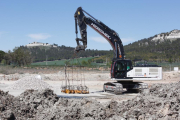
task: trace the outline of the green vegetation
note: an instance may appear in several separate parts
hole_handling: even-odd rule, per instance
[[[1,59],[1,64],[8,65],[26,66],[31,64],[32,60],[31,54],[30,53],[27,49],[23,49],[21,47],[17,48],[16,48],[12,51],[14,52],[8,51],[8,53],[5,53],[2,60]]]
[[[65,64],[70,65],[72,64],[77,65],[87,65],[88,64],[88,60],[90,60],[94,58],[95,57],[88,57],[86,58],[80,58],[76,59],[64,60],[50,61],[38,62],[30,64],[33,65],[39,66],[37,65],[44,66],[46,65],[51,66],[55,66],[53,65],[57,66],[55,65],[64,66]]]
[[[29,48],[22,46],[13,50],[13,52],[10,51],[7,53],[2,52],[4,51],[0,51],[0,62],[1,64],[12,65],[17,65],[21,66],[28,65],[32,62],[34,63],[30,64],[34,66],[39,65],[58,66],[62,66],[65,64],[70,65],[75,64],[73,65],[78,65],[80,64],[86,66],[108,66],[110,67],[114,54],[112,50],[94,50],[86,49],[85,51],[81,51],[76,54],[74,52],[74,48],[72,47],[67,47],[63,45],[55,48],[53,47],[33,47]],[[125,54],[126,58],[131,60],[140,59],[150,62],[154,62],[158,61],[158,63],[167,63],[165,62],[172,64],[178,62],[179,62],[180,56],[180,39],[174,40],[154,41],[152,40],[154,36],[152,37],[146,38],[129,44],[125,46],[124,47]],[[76,62],[76,59],[72,60],[74,57],[79,58]],[[164,33],[162,34],[166,34],[168,33]]]
[[[152,41],[153,36],[149,38],[140,40],[136,42],[124,46],[125,51],[126,59],[134,60],[135,59],[140,59],[151,62],[155,62],[158,61],[158,63],[165,63],[167,64],[172,63],[179,62],[180,54],[180,39],[174,40],[175,41],[165,40],[164,42],[156,41]],[[109,51],[87,50],[86,51],[78,53],[78,57],[83,57],[92,56],[92,59],[81,61],[80,63],[85,66],[97,66],[95,65],[102,66],[100,65],[109,66],[110,68],[112,57],[113,59],[114,54],[112,50],[110,51]],[[68,65],[72,64],[71,62],[71,60],[70,61],[66,60],[61,60],[60,59],[67,59],[72,59],[73,53],[74,48],[62,46],[57,49],[61,49],[61,52],[63,53],[56,54],[54,54],[53,50],[54,49],[48,49],[53,51],[51,51],[47,52],[50,54],[52,53],[57,56],[58,57],[59,55],[60,61],[48,61],[47,64],[50,65],[64,65],[65,63]],[[46,62],[41,62],[43,63],[34,63],[31,65],[46,65]],[[48,55],[48,60],[52,60],[50,59],[49,59],[50,55]],[[45,61],[45,54],[44,57],[43,61]],[[96,56],[99,55],[99,57],[93,57]],[[73,64],[77,64],[78,63],[73,63]],[[34,56],[35,58],[38,56]]]
[[[152,41],[152,37],[151,37],[147,39],[143,39],[139,41],[133,43],[126,46],[125,45],[126,58],[133,60],[134,59],[143,59],[147,61],[158,61],[156,60],[163,62],[168,62],[171,58],[171,62],[179,62],[180,54],[180,39],[174,40],[175,41],[167,40],[163,41],[165,42],[156,41]]]
[[[13,57],[14,55],[14,61],[17,65],[22,66],[28,65],[31,64],[32,61],[30,53],[28,50],[23,50],[22,48],[18,48],[15,50],[14,51],[13,55],[14,53]]]
[[[4,58],[5,54],[5,52],[1,50],[0,51],[0,64]]]
[[[67,47],[63,45],[61,46],[59,46],[55,48],[52,47],[47,49],[44,47],[34,47],[28,48],[21,46],[21,48],[25,50],[28,49],[31,53],[32,58],[33,56],[33,62],[42,62],[48,60],[46,61],[51,61],[65,59],[72,59],[74,57],[79,57],[77,58],[84,57],[92,57],[105,55],[111,52],[111,51],[98,50],[94,50],[86,49],[86,51],[81,51],[75,55],[74,50],[74,48],[72,47]]]

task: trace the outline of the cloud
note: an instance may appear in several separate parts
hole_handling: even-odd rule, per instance
[[[27,36],[33,39],[39,40],[43,40],[51,37],[51,35],[44,33],[40,33],[38,34],[28,34]]]
[[[108,42],[105,38],[101,37],[91,37],[90,40],[91,40],[102,43],[108,43]]]

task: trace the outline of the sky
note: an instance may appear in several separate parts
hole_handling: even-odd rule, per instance
[[[81,7],[87,12],[97,19],[101,21],[114,30],[118,33],[124,45],[146,38],[150,37],[163,32],[169,32],[174,29],[180,29],[180,0],[114,0],[51,0],[0,0],[0,49],[6,52],[9,50],[13,50],[14,48],[34,42],[41,42],[45,43],[63,45],[67,46],[76,47],[76,41],[74,14],[78,7]],[[87,49],[109,50],[112,49],[110,44],[98,33],[88,26],[87,31],[88,40]]]

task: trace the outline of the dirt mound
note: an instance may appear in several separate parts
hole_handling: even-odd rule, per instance
[[[180,72],[178,71],[173,71],[169,72],[163,72],[163,80],[167,81],[166,80],[178,79],[180,75]]]
[[[159,120],[169,119],[173,120],[174,119],[180,119],[180,105],[179,107],[180,99],[180,82],[176,83],[168,84],[154,84],[151,88],[146,90],[142,93],[133,99],[131,100],[126,101],[120,104],[119,104],[116,102],[112,103],[117,105],[114,106],[116,107],[112,107],[117,115],[119,115],[127,119],[143,119],[141,120],[149,119],[153,120],[158,119]]]
[[[165,98],[170,99],[177,97],[178,97],[180,90],[180,82],[176,82],[178,83],[163,84],[155,84],[152,86],[151,87],[148,92],[151,94],[149,95],[161,97]]]
[[[5,119],[12,119],[10,120],[19,119],[27,119],[34,120],[36,119],[57,120],[61,119],[66,120],[92,120],[96,119],[103,120],[120,120],[118,119],[125,120],[125,119],[132,120],[149,120],[180,119],[180,82],[176,83],[170,84],[154,84],[151,88],[146,90],[133,99],[119,103],[115,101],[110,101],[112,102],[102,104],[92,99],[74,99],[60,98],[49,89],[42,90],[36,91],[38,90],[28,90],[23,93],[18,97],[14,97],[0,90],[0,119],[4,120]]]
[[[20,89],[25,90],[30,89],[39,90],[48,88],[51,89],[52,87],[48,84],[39,78],[35,76],[30,76],[28,77],[24,77],[20,79],[13,84],[7,87],[9,88],[6,89],[11,89],[18,90]]]
[[[3,106],[6,106],[2,109],[0,109],[0,119],[10,119],[14,120],[12,119],[12,115],[14,119],[24,119],[31,118],[35,119],[39,117],[36,116],[37,113],[42,111],[43,109],[47,109],[51,107],[57,102],[59,98],[54,94],[52,90],[48,89],[39,91],[35,90],[28,90],[23,93],[19,96],[18,97],[14,97],[9,95],[5,93],[3,93],[1,98],[0,99],[0,105],[4,103],[2,100],[4,99],[2,98],[6,99],[6,104]],[[10,96],[11,99],[8,99],[9,97]]]
[[[54,94],[52,90],[48,89],[39,91],[35,90],[28,90],[23,93],[19,96],[17,97],[13,97],[12,95],[12,99],[8,101],[10,104],[5,104],[6,108],[0,110],[0,119],[4,120],[5,119],[13,119],[11,120],[18,119],[34,119],[32,120],[39,119],[45,119],[49,120],[52,119],[57,120],[61,119],[70,120],[77,120],[81,119],[85,120],[89,120],[98,118],[103,119],[107,119],[113,116],[113,113],[109,113],[109,111],[105,106],[94,100],[82,99],[73,99],[59,98]],[[2,94],[4,98],[8,98],[8,94]],[[0,100],[2,99],[1,97]]]
[[[12,108],[10,107],[13,103],[13,99],[14,97],[13,96],[8,94],[8,92],[4,92],[0,90],[0,120],[1,118],[1,117],[5,119],[15,119],[15,117],[13,113],[12,113],[10,109]],[[3,112],[4,111],[6,112]]]

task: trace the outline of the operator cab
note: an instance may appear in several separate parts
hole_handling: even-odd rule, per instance
[[[127,72],[133,69],[133,68],[131,60],[125,60],[113,59],[111,69],[111,78],[117,78],[115,79],[120,78],[127,78],[126,75]]]

